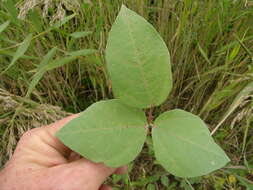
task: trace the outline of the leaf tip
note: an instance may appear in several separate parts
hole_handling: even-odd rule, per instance
[[[123,9],[127,9],[126,5],[122,4],[121,7],[121,11]]]
[[[131,9],[128,9],[126,5],[122,4],[120,11],[121,13],[125,13]]]

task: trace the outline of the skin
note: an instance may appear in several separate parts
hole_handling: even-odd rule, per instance
[[[127,169],[126,166],[119,168],[110,168],[101,163],[94,163],[86,159],[81,157],[62,144],[55,136],[55,133],[68,122],[78,115],[73,115],[48,126],[43,127],[30,130],[22,136],[12,157],[8,162],[0,173],[0,190],[111,190],[111,187],[102,184],[112,173],[119,174],[125,173]]]

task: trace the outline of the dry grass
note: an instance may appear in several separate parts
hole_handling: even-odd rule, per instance
[[[30,10],[34,10],[35,9],[39,10],[44,18],[52,20],[49,22],[53,23],[56,21],[62,20],[66,14],[66,11],[80,12],[80,2],[77,0],[64,0],[60,1],[50,0],[25,0],[20,2],[17,4],[17,8],[19,9],[18,19],[19,18],[24,20],[28,14]],[[54,10],[53,14],[51,13],[49,13],[49,9]]]
[[[0,143],[1,147],[0,158],[0,167],[11,157],[14,149],[18,140],[22,134],[30,129],[43,126],[70,115],[70,114],[64,111],[59,107],[46,104],[38,104],[29,100],[26,100],[21,97],[12,94],[0,88],[0,130],[1,134]]]

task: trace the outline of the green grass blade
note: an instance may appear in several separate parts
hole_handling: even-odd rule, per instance
[[[0,55],[3,55],[13,57],[15,54],[15,52],[13,52],[6,50],[2,50],[1,52],[0,50]],[[30,56],[24,55],[19,58],[23,59],[38,60],[39,60],[39,58],[34,56]]]
[[[244,44],[242,40],[240,40],[240,39],[236,34],[235,36],[236,38],[239,43],[246,52],[251,58],[253,61],[253,53],[251,53],[251,52]]]
[[[29,34],[21,44],[18,48],[16,52],[13,57],[12,61],[11,62],[5,70],[1,73],[0,74],[1,75],[8,71],[16,62],[20,57],[22,57],[27,50],[31,42],[32,38],[32,34]]]
[[[31,94],[35,87],[41,79],[43,76],[45,72],[58,68],[76,59],[78,57],[76,56],[71,56],[55,60],[48,64],[48,62],[52,57],[55,52],[56,48],[54,48],[45,56],[40,65],[40,69],[33,77],[33,79],[29,86],[26,96],[28,98]]]
[[[76,39],[88,36],[89,35],[93,33],[90,31],[83,31],[81,32],[75,32],[70,34],[70,36]]]
[[[64,18],[60,21],[57,22],[51,26],[51,30],[53,28],[58,28],[62,26],[63,25],[76,16],[76,14],[71,14],[73,15],[70,15]]]
[[[218,54],[219,54],[226,51],[227,50],[231,48],[232,48],[238,44],[238,41],[234,41],[230,43],[229,44],[224,46],[215,52]],[[253,39],[253,35],[246,37],[242,40],[240,41],[243,42],[249,41]]]
[[[9,26],[10,22],[11,21],[6,21],[6,22],[0,25],[0,33],[1,33]]]
[[[250,82],[249,84],[245,86],[242,90],[236,97],[233,101],[232,103],[225,114],[215,128],[212,132],[211,134],[213,135],[218,129],[224,121],[228,118],[231,113],[233,113],[236,108],[243,102],[245,98],[249,96],[253,91],[253,82]]]
[[[45,72],[44,70],[43,72],[43,68],[47,66],[47,65],[51,60],[55,54],[57,49],[55,46],[54,48],[53,48],[46,54],[41,62],[38,66],[37,68],[38,72],[33,76],[33,79],[29,85],[28,91],[27,92],[26,97],[30,97],[30,96],[32,92],[35,88],[35,87],[41,79],[43,76]]]
[[[198,48],[201,54],[208,63],[210,66],[211,64],[211,63],[207,55],[200,45],[201,44],[198,44]]]
[[[246,178],[242,177],[238,175],[236,175],[234,174],[238,180],[239,180],[241,184],[247,188],[246,190],[250,190],[253,189],[253,185],[252,181],[250,181]]]
[[[16,24],[18,26],[22,25],[21,24],[20,20],[18,18],[18,14],[16,6],[15,8],[15,4],[14,0],[6,0],[8,1],[4,1],[3,4],[6,9],[7,10],[9,14],[9,18],[11,19],[12,23]]]
[[[43,76],[45,72],[44,71],[40,71],[38,72],[34,75],[32,80],[30,84],[29,83],[29,87],[27,93],[25,97],[28,98],[29,98],[32,92],[35,88],[35,87],[41,79]]]
[[[49,64],[42,68],[41,70],[45,71],[49,71],[60,67],[73,61],[79,57],[77,56],[68,56],[70,57],[66,57],[58,59],[53,61]]]
[[[98,51],[94,49],[82,49],[84,50],[79,50],[66,53],[71,56],[85,56],[96,53]]]
[[[46,54],[41,62],[38,66],[37,69],[38,71],[44,67],[51,61],[57,50],[57,47],[52,48],[47,54]]]

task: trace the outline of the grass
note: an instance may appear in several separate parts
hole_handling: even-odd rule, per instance
[[[253,2],[249,0],[245,1],[219,0],[204,0],[200,1],[186,0],[179,1],[165,0],[146,0],[142,1],[126,0],[117,0],[110,2],[98,1],[75,1],[63,4],[55,3],[48,7],[44,5],[37,5],[30,10],[21,3],[14,0],[0,1],[0,90],[0,124],[1,146],[4,151],[1,156],[11,153],[20,134],[31,127],[36,127],[43,119],[35,117],[32,113],[37,109],[53,110],[51,105],[62,108],[65,112],[57,108],[54,117],[44,121],[50,122],[66,115],[66,112],[80,112],[95,101],[112,97],[111,86],[106,74],[104,55],[107,35],[120,7],[122,2],[143,16],[152,23],[162,36],[170,51],[171,55],[174,83],[173,91],[168,99],[164,104],[155,110],[157,114],[173,108],[181,108],[198,115],[206,121],[217,143],[225,149],[232,161],[228,167],[202,178],[190,179],[183,179],[175,178],[166,172],[150,157],[153,153],[151,144],[148,140],[140,157],[131,165],[132,169],[129,175],[121,177],[114,176],[109,182],[119,189],[190,189],[202,190],[217,189],[237,190],[244,189],[252,190],[253,182],[253,98]],[[23,7],[23,20],[18,19],[19,11],[16,6]],[[19,47],[27,45],[27,52],[18,51]],[[88,56],[80,56],[78,49],[86,52]],[[18,105],[19,110],[15,105],[6,111],[6,104]],[[29,35],[33,36],[28,42],[22,43]],[[70,54],[73,59],[65,61]],[[52,68],[46,68],[46,64],[50,64]],[[86,32],[78,35],[74,32]],[[24,2],[37,2],[27,0]],[[41,116],[46,118],[48,114]],[[29,87],[31,91],[27,94]]]

